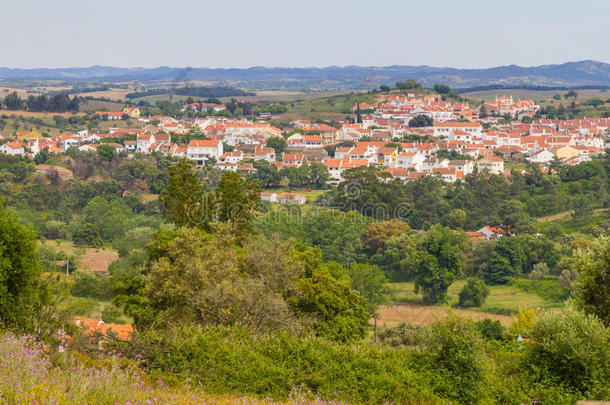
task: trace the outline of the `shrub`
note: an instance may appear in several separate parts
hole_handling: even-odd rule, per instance
[[[122,311],[114,306],[115,305],[111,305],[107,307],[101,312],[103,322],[108,323],[121,323],[122,317]]]
[[[485,339],[494,340],[501,340],[503,333],[503,328],[500,321],[487,318],[476,322],[476,327]]]
[[[533,327],[537,315],[537,311],[533,309],[523,310],[520,308],[517,315],[513,315],[512,322],[509,326],[508,335],[506,335],[510,338],[515,338],[519,335],[525,338],[529,336]]]
[[[108,299],[111,294],[108,283],[106,279],[96,275],[92,272],[87,270],[79,270],[73,274],[74,279],[74,283],[71,288],[72,295],[79,297],[87,297],[101,299]]]
[[[399,326],[382,328],[378,335],[380,342],[388,345],[392,347],[415,346],[421,345],[425,339],[425,331],[421,326],[404,322],[403,322],[398,325]]]
[[[586,398],[605,400],[610,399],[610,330],[597,318],[578,311],[571,305],[566,305],[563,315],[550,311],[543,312],[537,318],[533,326],[531,334],[532,341],[528,349],[528,359],[533,366],[537,377],[541,379],[550,379],[559,384],[565,384],[583,394]]]
[[[519,280],[513,284],[518,288],[526,292],[535,294],[548,301],[555,302],[560,302],[566,300],[570,294],[570,289],[565,287],[556,279],[547,279],[543,280]]]
[[[470,278],[459,294],[459,306],[464,308],[473,307],[480,307],[484,304],[485,300],[489,294],[489,287],[481,280],[477,278]]]
[[[472,319],[459,317],[450,312],[447,317],[431,327],[427,343],[427,349],[432,355],[433,363],[438,369],[438,374],[442,379],[454,381],[450,390],[442,391],[443,397],[448,397],[466,403],[477,403],[486,395],[489,373],[486,364],[487,360],[485,354],[481,349],[483,344],[481,336]]]
[[[549,266],[544,263],[536,263],[533,268],[532,272],[529,274],[529,278],[535,280],[540,280],[544,279],[548,274],[549,276],[550,271]]]

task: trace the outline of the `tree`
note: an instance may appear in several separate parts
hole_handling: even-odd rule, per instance
[[[286,148],[287,144],[287,141],[282,137],[271,137],[267,139],[266,145],[274,149],[276,156],[278,160]]]
[[[359,102],[357,103],[356,112],[356,123],[362,123],[362,119],[361,115]]]
[[[403,90],[410,90],[419,89],[423,86],[419,83],[413,79],[409,79],[404,82],[397,82],[396,84],[396,88]]]
[[[434,87],[434,91],[438,93],[439,94],[450,94],[452,91],[451,87],[447,85],[441,84],[435,84]]]
[[[34,326],[33,318],[43,301],[41,280],[42,268],[38,255],[36,235],[34,230],[23,225],[16,214],[8,211],[0,203],[0,324],[17,327],[29,330]]]
[[[466,212],[461,209],[453,209],[446,215],[442,217],[441,223],[446,226],[452,229],[458,229],[463,228],[466,220]]]
[[[569,98],[577,99],[576,98],[578,97],[578,93],[574,90],[569,90],[568,92],[564,94],[564,98],[568,99]]]
[[[365,229],[362,235],[363,247],[371,256],[382,252],[388,239],[393,236],[398,236],[411,230],[408,224],[401,220],[390,220],[370,223]]]
[[[389,93],[391,89],[390,88],[389,86],[385,85],[380,85],[379,87],[380,91],[387,93]]]
[[[443,303],[447,301],[447,293],[448,287],[454,282],[454,275],[445,268],[440,266],[436,257],[430,254],[425,254],[420,256],[416,272],[415,280],[415,293],[422,293],[423,299],[425,303],[430,304]]]
[[[21,110],[23,107],[23,102],[22,100],[17,93],[18,92],[13,92],[6,96],[6,97],[4,101],[5,106],[7,110]]]
[[[448,287],[453,283],[455,275],[461,274],[462,266],[461,251],[466,250],[469,243],[466,237],[462,234],[455,233],[448,228],[437,225],[433,225],[417,245],[418,252],[413,267],[415,276],[414,280],[416,293],[422,292],[423,298],[426,303],[441,303],[446,301]]]
[[[602,237],[596,241],[590,250],[586,251],[582,251],[577,255],[576,268],[580,274],[575,289],[575,300],[576,306],[588,314],[596,316],[609,327],[610,325],[610,238],[606,237]]]
[[[479,118],[486,118],[488,114],[486,106],[484,100],[479,110]]]
[[[235,244],[236,240],[228,226],[220,225],[216,233],[211,235],[195,229],[183,228],[175,231],[161,232],[149,247],[149,263],[144,278],[144,286],[140,292],[144,299],[130,298],[127,308],[140,326],[158,325],[165,327],[186,323],[194,323],[207,326],[218,325],[230,326],[239,324],[263,331],[276,330],[298,330],[299,323],[287,298],[295,286],[296,280],[303,272],[302,264],[291,254],[292,246],[290,242],[258,243],[252,240],[246,243],[243,251]]]
[[[72,240],[76,246],[101,247],[103,243],[100,234],[98,226],[94,224],[90,223],[84,223],[76,229],[72,236]]]
[[[236,233],[242,236],[251,231],[252,221],[255,209],[257,209],[260,203],[260,187],[258,182],[254,181],[247,181],[236,172],[228,171],[223,173],[222,177],[216,189],[214,199],[214,220],[220,222],[229,222]]]
[[[414,128],[417,127],[427,127],[431,126],[435,123],[434,122],[432,118],[426,115],[418,115],[410,120],[408,124],[409,126]]]
[[[47,160],[49,157],[49,151],[47,146],[38,152],[34,158],[34,162],[38,165],[39,164],[44,164]]]
[[[387,285],[387,280],[385,276],[378,266],[367,264],[363,264],[355,263],[349,268],[348,273],[352,281],[352,289],[359,292],[361,297],[365,299],[367,310],[370,315],[376,318],[378,315],[377,311],[379,306],[390,301],[390,291]]]
[[[96,149],[97,152],[100,157],[105,160],[110,161],[117,157],[117,153],[116,149],[114,146],[105,144],[100,144]]]
[[[489,287],[487,287],[483,281],[477,278],[470,278],[459,294],[459,306],[464,308],[473,307],[481,307],[483,304],[489,293]]]
[[[162,205],[166,218],[172,222],[179,226],[193,226],[205,228],[209,225],[208,210],[208,199],[204,198],[203,187],[193,169],[192,164],[188,159],[184,158],[177,163],[170,171],[169,178],[169,184],[160,194],[159,199]]]

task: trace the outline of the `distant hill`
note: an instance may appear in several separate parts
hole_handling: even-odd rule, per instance
[[[20,69],[0,68],[0,79],[14,80],[33,79],[45,79],[75,81],[119,81],[164,82],[180,83],[186,80],[202,80],[218,85],[238,86],[253,89],[296,90],[335,90],[368,89],[383,84],[393,85],[395,82],[413,78],[428,86],[438,83],[447,84],[455,88],[472,88],[484,86],[530,86],[547,87],[610,86],[610,64],[591,60],[551,65],[545,65],[530,67],[522,67],[514,65],[482,69],[468,69],[442,68],[426,66],[404,66],[362,67],[358,66],[311,68],[254,67],[242,69],[180,68],[167,67],[147,68],[122,68],[99,66],[82,68],[32,69]]]

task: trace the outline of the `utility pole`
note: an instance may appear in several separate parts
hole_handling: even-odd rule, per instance
[[[66,274],[68,277],[69,273],[69,259],[67,259],[66,262]]]

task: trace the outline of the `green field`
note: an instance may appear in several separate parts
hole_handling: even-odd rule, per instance
[[[506,313],[515,312],[520,308],[524,309],[537,308],[561,308],[561,303],[547,301],[538,295],[526,292],[512,285],[499,285],[497,286],[490,286],[490,293],[485,302],[484,306],[476,310],[484,312],[502,312]],[[411,282],[404,282],[400,283],[390,283],[389,286],[393,293],[394,301],[399,302],[421,304],[422,300],[421,295],[414,294],[414,284]],[[456,305],[458,302],[458,294],[466,283],[466,280],[456,280],[449,288],[448,292],[450,305]]]

